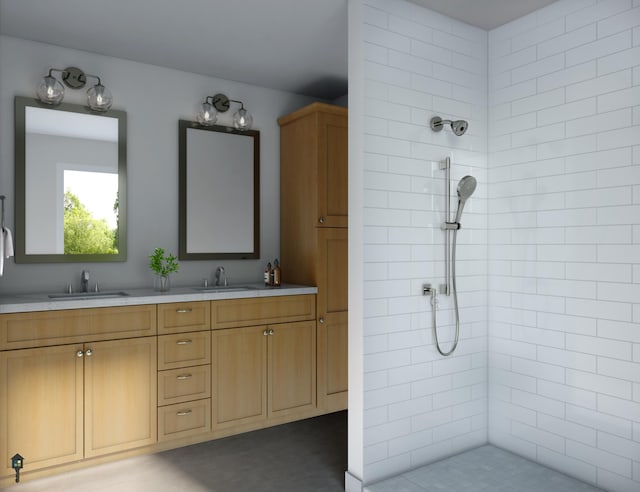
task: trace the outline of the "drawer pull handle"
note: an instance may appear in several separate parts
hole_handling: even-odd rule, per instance
[[[192,340],[190,339],[182,339],[184,340],[179,340],[175,343],[178,345],[188,345],[192,343]]]
[[[192,312],[192,308],[182,308],[180,309],[176,309],[176,313],[190,313]]]
[[[179,411],[175,414],[178,416],[186,416],[192,413],[192,410],[190,409],[187,410]]]
[[[184,375],[179,375],[175,378],[178,380],[186,380],[192,378],[192,374],[182,374]]]

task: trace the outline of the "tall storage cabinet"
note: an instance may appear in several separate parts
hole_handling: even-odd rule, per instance
[[[320,103],[314,103],[277,120],[280,126],[280,232],[281,263],[283,267],[283,281],[318,286],[317,307],[317,384],[318,406],[327,411],[341,410],[347,407],[347,340],[348,336],[347,313],[348,306],[347,287],[348,182],[347,133],[347,108]]]

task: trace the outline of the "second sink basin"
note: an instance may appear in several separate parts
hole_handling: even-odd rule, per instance
[[[48,297],[53,300],[76,300],[99,299],[110,298],[125,297],[130,295],[126,292],[122,291],[107,291],[103,292],[87,292],[71,293],[53,294],[49,294]]]
[[[205,287],[197,287],[193,289],[202,292],[220,293],[225,292],[238,292],[243,291],[254,290],[254,287],[246,286],[209,286]]]

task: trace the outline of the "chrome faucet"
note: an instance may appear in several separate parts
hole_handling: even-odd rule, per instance
[[[215,285],[220,287],[221,283],[221,277],[223,280],[223,284],[221,285],[227,286],[228,284],[228,280],[225,271],[224,267],[220,266],[216,268],[215,275]]]
[[[89,284],[90,274],[88,270],[83,270],[81,274],[81,291],[84,292],[88,292],[89,290]]]

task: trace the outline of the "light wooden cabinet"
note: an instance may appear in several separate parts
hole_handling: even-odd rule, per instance
[[[159,335],[174,333],[189,332],[209,330],[210,326],[210,301],[200,301],[198,302],[185,302],[161,304],[157,306],[158,330]]]
[[[171,303],[158,306],[158,325],[159,333],[170,333],[158,336],[158,370],[157,374],[158,394],[158,441],[163,442],[176,439],[207,435],[211,429],[211,358],[210,301],[187,303]],[[201,330],[189,332],[188,329]]]
[[[348,207],[347,112],[345,108],[319,103],[315,103],[279,119],[280,128],[281,176],[281,211],[280,228],[281,259],[283,281],[317,286],[317,338],[317,384],[318,406],[326,411],[336,411],[347,407],[348,367]]]
[[[10,459],[16,452],[25,457],[26,469],[30,471],[151,444],[156,441],[156,388],[155,383],[156,351],[156,337],[139,338],[0,352],[0,428],[7,439],[3,440],[0,455],[3,465],[2,475],[11,475]]]
[[[214,331],[212,341],[213,389],[213,425],[216,430],[251,424],[273,418],[288,418],[311,415],[316,409],[316,337],[314,320],[289,323],[228,329]]]
[[[157,404],[156,377],[157,344],[156,337],[141,338],[98,342],[86,344],[84,360],[84,373],[85,389],[84,408],[85,430],[85,458],[121,451],[156,443],[157,433],[156,408]]]
[[[18,452],[26,459],[26,470],[35,470],[79,460],[84,457],[83,442],[84,438],[83,411],[83,359],[75,355],[84,350],[81,344],[55,347],[29,349],[0,352],[0,461],[2,465],[1,476],[10,476],[14,474],[10,466],[11,457]]]
[[[280,127],[281,197],[281,208],[291,221],[284,227],[308,227],[309,225],[323,227],[348,227],[348,195],[347,110],[341,107],[320,103],[315,103],[278,119]]]
[[[10,467],[10,457],[19,452],[25,459],[22,480],[76,468],[83,462],[92,463],[177,447],[324,413],[317,403],[317,383],[340,389],[338,373],[330,373],[323,379],[317,375],[318,358],[328,356],[317,350],[319,340],[334,358],[343,342],[333,329],[322,335],[317,334],[315,293],[147,305],[0,314],[0,486],[12,483],[15,473]],[[344,261],[340,236],[334,239],[334,228],[324,228],[326,254],[334,262]],[[324,317],[331,322],[331,310],[341,310],[341,297],[331,294],[318,305],[331,306]],[[338,276],[329,275],[324,282],[341,284]]]
[[[347,283],[348,261],[348,230],[337,229],[321,229],[317,230],[318,250],[318,262],[320,266],[318,273],[318,285],[323,287],[318,289],[317,304],[318,328],[318,405],[330,412],[347,408],[348,372],[348,287]]]

